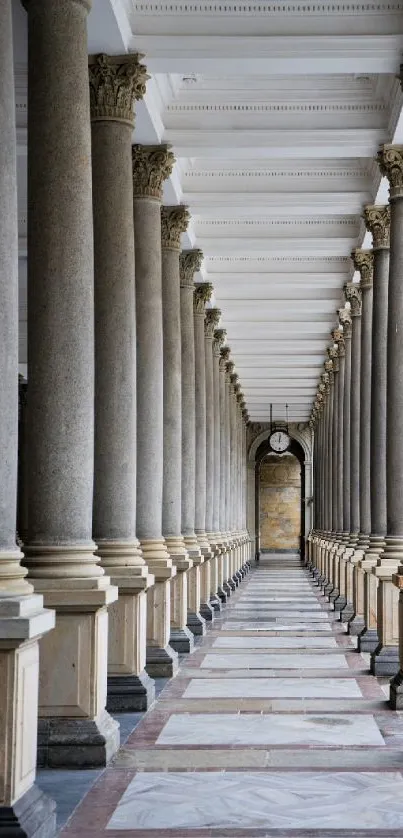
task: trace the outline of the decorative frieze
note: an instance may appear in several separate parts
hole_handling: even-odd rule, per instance
[[[144,56],[139,54],[133,54],[122,56],[110,56],[102,53],[98,55],[89,57],[89,77],[91,116],[91,121],[116,121],[125,122],[134,128],[134,109],[136,100],[142,99],[146,91],[146,83],[149,78],[146,68],[140,61]]]
[[[205,321],[204,325],[206,337],[213,338],[216,327],[219,322],[221,317],[221,313],[220,309],[216,308],[211,308],[206,310],[205,315]]]
[[[135,144],[132,149],[133,191],[135,197],[150,197],[158,200],[162,200],[162,190],[164,181],[170,176],[175,162],[175,158],[173,153],[167,145],[151,146],[147,146]]]
[[[185,250],[180,253],[180,283],[181,287],[194,287],[194,274],[200,270],[203,259],[203,252],[197,248],[192,250]]]
[[[161,206],[161,241],[163,249],[179,251],[181,243],[181,236],[186,230],[190,219],[190,215],[187,207],[182,205],[177,206]]]
[[[382,206],[371,205],[364,208],[364,219],[367,230],[372,233],[374,250],[383,249],[388,249],[390,245],[390,204]]]
[[[206,304],[210,301],[213,291],[213,287],[211,283],[203,282],[195,285],[194,298],[194,313],[198,315],[205,315],[205,308]]]
[[[352,252],[351,257],[355,268],[360,274],[361,280],[360,284],[361,290],[365,290],[371,288],[373,283],[373,251],[357,248]],[[352,306],[352,312],[354,317],[353,306]],[[361,293],[359,295],[361,299]]]

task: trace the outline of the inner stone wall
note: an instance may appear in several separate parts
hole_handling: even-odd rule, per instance
[[[260,477],[260,490],[259,494],[260,504],[260,519],[261,549],[274,551],[287,550],[297,550],[300,545],[301,507],[301,469],[300,464],[294,455],[286,453],[282,455],[270,454],[261,462]]]

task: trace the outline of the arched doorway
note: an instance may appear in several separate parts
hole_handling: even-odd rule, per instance
[[[257,449],[255,463],[255,504],[256,526],[256,558],[258,559],[262,551],[273,552],[295,552],[300,551],[301,559],[304,560],[305,532],[305,457],[301,444],[292,438],[288,451],[283,454],[277,454],[272,451],[267,438]]]

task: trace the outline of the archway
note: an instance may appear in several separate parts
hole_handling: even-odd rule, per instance
[[[267,545],[277,545],[276,553],[291,549],[300,550],[301,560],[304,560],[305,546],[305,453],[300,443],[292,438],[287,453],[280,455],[275,454],[272,450],[268,439],[265,439],[257,449],[255,457],[255,512],[256,556],[258,560],[262,549],[267,549]],[[276,533],[272,532],[272,541],[267,541],[270,527],[276,527]],[[283,536],[284,547],[279,546]],[[266,495],[266,500],[262,495],[262,490]]]

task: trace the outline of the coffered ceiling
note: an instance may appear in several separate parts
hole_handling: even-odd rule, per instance
[[[214,303],[219,306],[252,421],[267,421],[272,402],[274,417],[283,418],[287,402],[291,421],[307,421],[338,309],[342,302],[342,285],[354,276],[349,253],[363,242],[365,232],[361,218],[363,205],[387,197],[373,160],[380,143],[399,138],[402,96],[397,76],[403,49],[403,2],[294,2],[258,0],[218,2],[195,0],[158,2],[126,0],[94,0],[89,20],[89,52],[118,53],[140,51],[151,76],[145,99],[138,105],[135,138],[140,143],[170,142],[178,162],[165,190],[165,203],[188,203],[193,218],[183,246],[202,248],[204,255],[201,277],[214,283]],[[20,162],[21,253],[24,249],[24,85],[26,81],[25,12],[17,10],[16,67]]]

